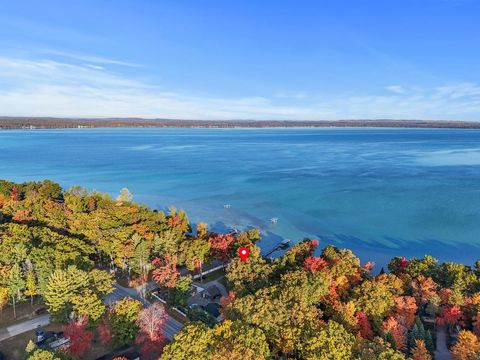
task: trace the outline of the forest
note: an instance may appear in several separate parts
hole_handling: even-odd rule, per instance
[[[55,353],[31,343],[26,344],[25,359],[80,359],[86,354],[92,341],[99,341],[114,349],[120,346],[134,344],[145,359],[309,359],[433,360],[439,331],[445,332],[452,358],[459,360],[480,359],[480,261],[473,267],[451,262],[440,263],[430,256],[408,259],[400,255],[390,261],[387,269],[376,270],[372,262],[362,263],[351,251],[306,238],[275,259],[263,257],[256,243],[261,238],[258,229],[219,235],[209,230],[207,224],[201,223],[192,228],[186,212],[172,207],[165,213],[134,202],[131,193],[124,187],[117,198],[78,187],[65,190],[50,180],[21,183],[0,180],[0,310],[8,307],[9,313],[2,315],[14,317],[17,304],[41,298],[55,322],[64,323],[64,331],[71,341],[69,350]],[[167,317],[164,305],[157,303],[146,306],[138,300],[125,298],[108,307],[101,299],[113,291],[115,283],[122,277],[138,289],[152,281],[168,294],[168,306],[185,306],[193,275],[201,272],[203,267],[215,260],[224,263],[229,293],[221,299],[223,321],[214,323],[190,320],[170,343],[161,332]],[[237,257],[237,249],[242,246],[249,247],[250,255],[245,262]]]

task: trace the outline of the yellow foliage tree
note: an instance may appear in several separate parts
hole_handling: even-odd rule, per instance
[[[416,339],[414,348],[412,350],[412,356],[414,360],[431,360],[432,358],[429,352],[426,347],[424,340],[418,339]]]
[[[480,343],[478,339],[475,334],[470,331],[462,330],[459,334],[457,342],[452,349],[452,354],[455,360],[472,360],[477,359],[480,354]]]

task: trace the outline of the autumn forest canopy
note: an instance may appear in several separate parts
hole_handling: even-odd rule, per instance
[[[52,354],[52,359],[65,356],[81,358],[94,337],[114,348],[126,344],[135,344],[143,354],[162,359],[389,359],[432,360],[438,328],[447,329],[454,359],[479,359],[480,353],[480,261],[474,268],[456,263],[440,263],[432,257],[406,259],[400,254],[389,263],[387,272],[372,272],[373,263],[362,263],[349,249],[342,249],[310,239],[303,240],[275,259],[263,257],[256,243],[260,238],[259,230],[251,230],[233,234],[216,234],[201,222],[193,230],[185,211],[172,208],[166,213],[132,202],[132,195],[124,188],[118,198],[77,187],[65,190],[52,181],[16,183],[2,180],[0,184],[0,309],[11,304],[13,311],[18,303],[41,298],[55,321],[64,323],[73,340],[68,354]],[[126,298],[109,308],[101,299],[110,292],[120,276],[127,277],[132,286],[141,287],[152,281],[165,292],[168,306],[185,307],[193,276],[214,260],[224,264],[229,293],[221,299],[223,322],[189,321],[169,344],[160,332],[167,316],[162,306],[155,304],[146,308],[140,301]],[[249,247],[250,255],[245,263],[235,255],[240,246]],[[45,351],[37,349],[30,352],[31,359]]]

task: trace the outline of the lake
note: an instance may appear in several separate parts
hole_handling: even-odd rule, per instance
[[[0,131],[0,177],[18,182],[48,178],[58,182],[66,188],[77,185],[116,195],[123,186],[129,188],[135,200],[163,210],[172,204],[185,209],[193,223],[205,220],[214,230],[225,231],[231,228],[259,227],[265,237],[260,244],[265,252],[284,237],[297,241],[305,237],[320,239],[322,245],[329,243],[353,249],[364,262],[371,259],[383,266],[394,255],[421,256],[428,253],[441,260],[454,260],[472,264],[480,255],[480,130],[422,129],[384,129],[368,128],[346,129],[327,128],[249,129],[124,129],[20,130]],[[271,218],[279,218],[277,223],[270,222]]]

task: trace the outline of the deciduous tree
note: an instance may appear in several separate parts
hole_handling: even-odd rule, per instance
[[[465,330],[460,330],[458,337],[457,342],[452,348],[452,354],[455,360],[473,360],[477,359],[480,355],[480,343],[477,337],[472,332]]]
[[[82,357],[90,346],[94,336],[92,332],[87,330],[86,328],[88,324],[88,316],[82,316],[77,319],[70,322],[64,329],[64,334],[70,341],[70,345],[68,349],[68,352],[78,357]]]
[[[163,334],[163,328],[167,318],[167,315],[162,304],[157,302],[140,311],[137,321],[137,325],[140,327],[135,341],[140,347],[140,351],[142,355],[142,358],[149,359],[157,359],[161,353],[165,343],[165,338]]]

